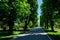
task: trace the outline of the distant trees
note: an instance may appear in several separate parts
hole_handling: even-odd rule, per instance
[[[48,28],[49,24],[51,26],[51,30],[54,31],[54,22],[56,21],[53,21],[57,18],[55,17],[59,18],[55,15],[59,14],[60,16],[60,14],[55,12],[58,11],[59,13],[59,9],[60,5],[59,7],[60,1],[58,0],[43,0],[43,2],[41,6],[42,13],[41,14],[41,21],[43,20],[43,24],[42,21],[41,24],[44,25],[46,25],[44,26]]]

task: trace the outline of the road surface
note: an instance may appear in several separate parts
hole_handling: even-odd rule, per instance
[[[13,40],[53,40],[46,34],[48,33],[45,33],[43,29],[40,27],[35,27],[34,29],[28,32],[26,32],[26,33],[21,35],[16,38],[12,39]]]

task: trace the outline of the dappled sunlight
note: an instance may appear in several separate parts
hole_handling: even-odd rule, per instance
[[[13,39],[14,40],[46,40],[44,39],[48,40],[52,40],[51,39],[47,34],[46,32],[42,31],[42,28],[38,27],[36,27],[36,28],[24,34],[18,36],[17,38]],[[40,31],[40,32],[39,33],[39,31]]]
[[[52,39],[56,40],[59,40],[60,38],[60,1],[58,0],[0,0],[0,40],[11,40],[9,39],[16,40],[14,39],[19,40],[54,40]]]
[[[34,35],[47,35],[47,33],[31,33],[33,34],[29,33],[31,34],[23,34],[18,36],[23,36]]]

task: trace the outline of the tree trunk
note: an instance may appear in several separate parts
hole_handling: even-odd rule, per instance
[[[54,22],[52,19],[52,13],[50,16],[50,22],[51,30],[54,31],[54,27],[52,26],[54,26],[53,22]]]
[[[3,27],[3,31],[6,31],[6,27]]]
[[[13,26],[14,26],[14,20],[16,20],[14,19],[14,13],[15,13],[15,10],[12,3],[13,1],[12,0],[9,0],[10,14],[9,16],[8,26],[9,26],[9,34],[13,34]],[[15,0],[14,1],[15,1]]]
[[[48,19],[45,19],[45,28],[48,29]]]
[[[27,19],[25,22],[24,31],[27,31],[27,27],[28,23],[27,25]]]
[[[48,30],[48,18],[47,20],[47,23],[46,24]]]
[[[9,26],[9,34],[13,34],[13,30],[14,22],[13,20],[10,20],[8,24]]]
[[[51,30],[54,31],[54,26],[53,28],[54,24],[53,26],[53,22],[54,21],[50,20]]]

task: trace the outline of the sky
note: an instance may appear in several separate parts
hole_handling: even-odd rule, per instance
[[[38,0],[38,11],[37,9],[38,15],[38,26],[40,26],[40,19],[41,11],[40,7],[42,3],[42,0]]]
[[[40,7],[42,3],[42,0],[38,0],[38,8],[37,13],[38,11],[38,16],[42,15],[41,14],[40,15],[41,11]]]

